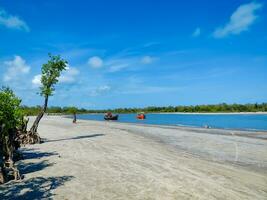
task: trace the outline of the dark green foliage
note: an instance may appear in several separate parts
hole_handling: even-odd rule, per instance
[[[42,85],[40,88],[41,91],[40,94],[45,97],[47,96],[51,96],[52,95],[54,90],[55,90],[54,86],[58,81],[59,76],[60,78],[60,73],[64,70],[65,70],[67,65],[67,61],[63,60],[59,55],[55,56],[49,54],[50,59],[47,63],[43,64],[42,69],[42,74],[41,81]]]
[[[0,90],[0,125],[5,124],[5,130],[17,128],[21,125],[21,121],[23,118],[23,111],[20,106],[21,100],[15,96],[15,95],[12,90],[11,90],[8,88],[3,88],[1,89]],[[3,131],[1,132],[6,132],[4,131]]]
[[[68,107],[66,111],[68,112],[66,113],[72,114],[76,114],[78,110],[76,107]]]
[[[75,109],[77,114],[90,113],[103,113],[107,112],[120,113],[133,113],[144,112],[148,113],[165,112],[193,112],[204,113],[229,112],[267,112],[267,103],[263,103],[259,104],[258,103],[252,104],[229,104],[221,103],[223,104],[209,105],[184,106],[178,106],[158,107],[154,106],[143,108],[119,108],[115,109],[95,110],[90,110],[82,108],[81,109],[73,107],[50,107],[47,109],[47,113],[54,114],[72,114],[74,113],[70,111],[74,109]],[[34,115],[38,114],[38,113],[41,108],[39,107],[31,107],[23,106],[22,108],[27,115]]]
[[[14,159],[15,151],[20,147],[19,143],[17,139],[19,133],[23,128],[24,122],[24,118],[23,113],[20,107],[21,100],[15,96],[12,90],[8,88],[2,88],[0,91],[0,184],[12,179],[20,179],[19,173],[17,169],[14,164]]]

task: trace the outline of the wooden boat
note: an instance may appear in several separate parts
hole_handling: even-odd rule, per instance
[[[137,114],[136,118],[142,120],[144,120],[146,117],[144,113],[140,113],[138,114]]]
[[[118,120],[118,115],[112,115],[112,113],[108,113],[104,115],[104,119],[107,120]]]

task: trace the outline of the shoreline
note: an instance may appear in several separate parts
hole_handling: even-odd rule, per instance
[[[267,112],[148,112],[144,114],[179,114],[184,115],[182,114],[188,115],[186,114],[193,115],[267,115]],[[52,113],[47,113],[47,115],[54,116],[62,116],[67,115],[68,117],[68,114]],[[106,113],[78,113],[76,114],[82,115],[86,114],[87,115],[91,115],[89,114],[96,115],[103,115]],[[138,114],[136,113],[116,113],[119,114]]]

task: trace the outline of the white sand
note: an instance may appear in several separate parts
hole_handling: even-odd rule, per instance
[[[266,133],[248,133],[213,130],[136,125],[108,122],[80,121],[76,124],[72,124],[70,119],[53,116],[42,119],[39,131],[41,136],[47,139],[45,143],[26,147],[24,151],[25,159],[18,162],[19,167],[25,176],[23,181],[16,183],[9,183],[0,187],[0,199],[99,199],[157,199],[161,200],[176,199],[267,199],[267,138]]]

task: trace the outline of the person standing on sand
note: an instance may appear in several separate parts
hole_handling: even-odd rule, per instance
[[[73,115],[73,123],[76,123],[77,121],[76,112],[74,112]]]
[[[76,114],[78,110],[76,107],[69,107],[67,111],[67,114],[72,114],[73,116],[73,121],[71,122],[76,123],[77,122],[77,118]]]

